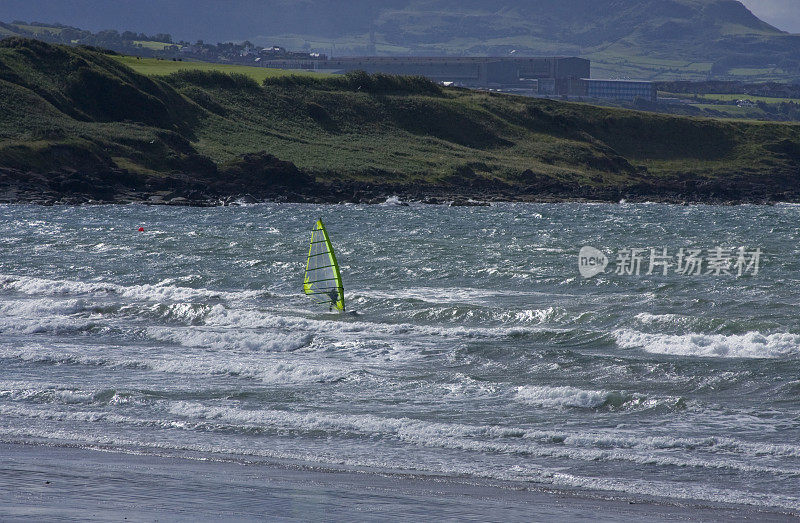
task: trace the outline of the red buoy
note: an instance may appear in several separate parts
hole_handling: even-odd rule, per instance
[[[144,232],[144,228],[143,227],[139,227],[138,231],[140,232]]]

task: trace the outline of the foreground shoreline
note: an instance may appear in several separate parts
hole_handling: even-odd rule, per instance
[[[794,515],[742,506],[637,498],[621,498],[611,493],[552,491],[533,484],[504,485],[459,478],[370,473],[264,462],[247,463],[123,453],[94,449],[0,443],[0,501],[0,519],[119,520],[128,519],[189,520],[223,517],[227,520],[277,519],[394,520],[427,517],[461,519],[519,521],[565,519],[570,520],[645,521],[757,519],[763,521],[783,521]]]

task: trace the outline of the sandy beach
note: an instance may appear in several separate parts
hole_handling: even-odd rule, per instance
[[[533,484],[527,491],[462,479],[384,475],[373,473],[315,470],[299,466],[269,463],[248,464],[139,455],[73,448],[10,444],[1,444],[0,452],[0,517],[3,521],[26,520],[169,521],[221,519],[230,520],[407,520],[423,518],[484,521],[581,520],[626,521],[660,521],[789,520],[792,515],[757,511],[745,507],[690,504],[683,505],[661,504],[656,500],[617,499],[585,492],[577,494],[539,490]]]

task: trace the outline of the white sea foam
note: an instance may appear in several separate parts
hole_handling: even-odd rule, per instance
[[[269,357],[268,353],[256,352],[249,354],[217,350],[178,354],[172,352],[167,356],[159,352],[146,352],[139,354],[123,353],[119,349],[105,345],[96,347],[84,346],[44,347],[40,346],[14,347],[0,346],[0,358],[52,364],[75,364],[89,366],[101,366],[113,368],[131,368],[192,376],[238,376],[271,384],[292,384],[339,381],[359,372],[357,368],[338,361],[312,361],[299,355],[296,359]]]
[[[68,404],[90,403],[95,400],[96,393],[92,391],[86,391],[70,389],[46,388],[27,387],[25,388],[10,387],[4,383],[0,385],[0,398],[16,401],[27,401],[41,403],[54,402]]]
[[[123,297],[135,303],[115,303],[121,313],[192,324],[239,329],[256,328],[289,329],[308,332],[324,332],[328,335],[351,337],[353,333],[368,332],[373,336],[388,338],[410,334],[429,336],[455,336],[496,338],[530,333],[528,326],[544,320],[556,312],[549,309],[532,309],[511,313],[508,319],[517,325],[499,327],[435,326],[406,323],[386,323],[312,319],[250,308],[241,308],[241,301],[257,297],[263,293],[256,291],[226,292],[175,286],[172,280],[165,280],[156,285],[122,285],[64,280],[53,280],[21,276],[0,276],[0,290],[8,290],[32,296],[44,296],[30,301],[22,300],[4,302],[0,307],[10,311],[17,307],[19,320],[2,322],[0,328],[25,333],[67,333],[96,328],[101,330],[111,327],[102,317],[103,310],[95,311],[89,297],[103,299]],[[498,294],[493,291],[474,289],[450,293],[449,289],[437,289],[438,298],[463,299],[469,301]],[[220,334],[217,341],[207,338],[212,345],[218,346],[237,334]],[[422,297],[434,289],[416,289],[405,297]],[[86,311],[99,313],[82,319],[66,318],[71,315]],[[236,343],[247,345],[250,334],[242,334]],[[227,305],[202,303],[208,300],[223,300]],[[270,346],[269,342],[256,340],[252,343]],[[160,338],[173,338],[158,330]],[[191,335],[188,339],[199,340],[201,336]],[[127,325],[115,325],[116,329],[126,329]]]
[[[503,311],[499,317],[504,323],[508,322],[518,324],[538,324],[555,319],[564,313],[563,309],[551,307],[540,309],[530,309],[510,311]]]
[[[399,197],[395,195],[388,197],[385,202],[380,205],[389,206],[399,206],[403,205],[403,203]]]
[[[691,320],[693,318],[674,314],[662,314],[640,313],[635,316],[636,320],[644,324],[668,324],[672,325],[685,323],[687,320]]]
[[[76,318],[68,316],[50,315],[43,315],[23,318],[17,317],[0,317],[0,332],[20,334],[49,334],[59,336],[73,335],[90,331],[100,331],[104,328],[99,326],[92,318]]]
[[[168,342],[188,347],[220,349],[275,351],[284,351],[295,350],[309,344],[314,337],[309,333],[285,334],[272,330],[216,329],[205,327],[151,327],[146,329],[147,338],[163,342]]]
[[[584,390],[568,386],[549,387],[545,386],[521,386],[516,389],[514,398],[521,402],[534,405],[549,407],[567,407],[594,408],[602,406],[610,400],[612,393],[604,390]]]
[[[40,334],[44,333],[62,336],[88,332],[102,332],[106,327],[102,325],[101,317],[92,301],[84,298],[66,298],[62,299],[44,298],[25,298],[0,302],[0,332],[20,334]]]
[[[0,413],[36,418],[81,421],[104,419],[114,423],[142,426],[146,425],[192,430],[196,427],[211,428],[204,421],[214,421],[226,424],[227,429],[261,430],[285,434],[289,432],[324,432],[341,435],[347,434],[396,439],[421,446],[565,458],[592,461],[628,461],[638,463],[685,467],[718,468],[797,475],[800,469],[769,465],[763,459],[770,457],[775,459],[800,457],[800,445],[752,442],[730,437],[716,436],[695,438],[664,436],[643,437],[615,429],[596,432],[544,431],[511,426],[473,425],[377,416],[370,414],[354,414],[266,409],[244,409],[228,406],[212,406],[198,401],[163,402],[168,417],[147,419],[106,412],[72,410],[66,411],[0,405]],[[696,458],[684,452],[675,455],[674,449],[694,450],[699,448],[706,451],[707,459]],[[745,459],[754,456],[761,457],[761,464],[755,464]]]
[[[77,364],[89,366],[100,366],[105,365],[115,367],[119,366],[144,367],[144,363],[131,358],[113,358],[112,355],[120,348],[107,345],[98,347],[70,345],[50,346],[46,347],[38,344],[18,345],[14,344],[10,346],[4,345],[0,346],[0,359],[17,359],[25,362],[59,364]]]
[[[696,333],[681,335],[655,334],[629,330],[618,330],[613,332],[617,345],[625,349],[640,348],[651,353],[706,357],[741,358],[778,358],[800,354],[800,335],[786,333],[764,334],[753,332],[740,335],[703,334]]]
[[[439,306],[408,310],[400,313],[418,322],[445,322],[471,325],[489,322],[500,322],[504,325],[514,326],[537,325],[554,319],[562,314],[561,310],[551,307],[540,309],[509,310],[499,308],[479,307],[464,305],[455,305],[453,306]]]
[[[206,304],[202,304],[183,302],[176,303],[158,303],[150,305],[138,305],[122,306],[121,312],[136,315],[142,314],[171,322],[194,324],[202,323],[214,306]]]
[[[573,438],[528,430],[522,428],[435,422],[404,418],[396,418],[359,414],[335,414],[316,412],[297,412],[266,409],[254,410],[209,406],[194,402],[181,401],[170,404],[167,409],[170,413],[193,420],[215,420],[274,431],[346,433],[394,439],[420,446],[484,452],[495,452],[587,461],[625,461],[642,464],[657,464],[663,466],[732,469],[745,471],[791,475],[800,474],[800,469],[749,463],[727,457],[713,458],[700,458],[663,452],[664,447],[649,444],[639,445],[634,441],[631,446],[618,448],[615,435]]]
[[[117,295],[131,299],[147,301],[184,301],[214,299],[237,300],[257,297],[263,293],[259,291],[241,291],[233,292],[155,284],[133,285],[128,286],[110,283],[73,281],[69,280],[55,280],[25,276],[5,275],[0,275],[0,290],[5,290],[37,296],[58,296],[81,295],[100,296]]]
[[[519,290],[498,290],[463,287],[411,287],[400,289],[395,289],[390,292],[377,290],[361,291],[362,294],[371,298],[379,298],[392,300],[403,299],[413,299],[435,304],[452,303],[472,303],[489,300],[493,298],[511,296],[528,296],[532,293]]]
[[[221,362],[217,359],[196,358],[189,360],[172,360],[153,362],[151,366],[154,370],[171,373],[179,373],[193,375],[226,375],[239,376],[254,379],[271,384],[290,384],[332,382],[344,379],[349,373],[347,369],[308,363],[261,362],[255,359]]]
[[[77,299],[60,299],[42,298],[40,299],[23,299],[0,302],[0,316],[27,317],[31,317],[40,316],[44,314],[54,314],[69,315],[78,313],[84,311],[91,306],[89,301],[81,298]]]
[[[302,316],[286,315],[281,312],[257,309],[229,307],[218,304],[209,308],[203,322],[205,326],[243,329],[267,329],[296,332],[323,333],[327,336],[341,340],[352,340],[354,334],[367,333],[371,339],[379,339],[391,342],[401,336],[416,335],[442,337],[494,338],[527,334],[540,331],[539,327],[526,325],[527,321],[521,321],[522,325],[514,326],[481,327],[421,325],[412,323],[389,323],[374,321],[355,321],[339,316],[329,319],[306,318]],[[532,313],[519,319],[525,320],[536,315]],[[546,310],[541,313],[541,317],[546,317],[551,313]]]

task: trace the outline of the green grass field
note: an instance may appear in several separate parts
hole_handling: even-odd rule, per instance
[[[702,94],[697,96],[702,99],[711,100],[727,101],[750,100],[756,103],[760,101],[769,104],[777,104],[787,102],[800,103],[800,99],[794,98],[781,98],[769,97],[755,96],[747,94]]]
[[[233,73],[245,75],[260,83],[267,78],[291,75],[304,75],[324,77],[326,74],[303,71],[292,71],[260,67],[214,63],[190,61],[183,61],[161,60],[153,58],[139,58],[131,56],[113,56],[115,60],[131,68],[138,73],[148,76],[165,76],[183,70],[212,71],[230,74]]]

